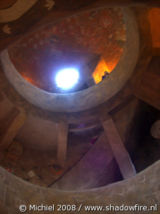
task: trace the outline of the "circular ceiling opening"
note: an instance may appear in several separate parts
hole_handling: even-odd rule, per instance
[[[139,34],[136,20],[131,10],[126,8],[115,8],[111,9],[107,8],[101,8],[90,11],[86,11],[68,18],[64,18],[66,25],[62,25],[62,18],[61,22],[49,24],[40,29],[35,32],[30,33],[14,44],[7,49],[1,52],[0,57],[4,72],[7,78],[19,94],[25,98],[29,102],[38,107],[54,112],[75,112],[87,110],[106,102],[118,92],[124,85],[130,77],[136,65],[139,54]],[[78,82],[72,93],[58,93],[56,82],[53,85],[53,80],[56,76],[58,70],[65,67],[68,68],[73,67],[78,69],[80,73]],[[88,30],[90,25],[85,28],[88,22],[84,22],[85,13],[93,16],[97,14],[108,14],[108,11],[111,16],[115,15],[116,19],[114,22],[104,19],[97,19],[87,18],[94,21],[91,26],[93,31]],[[101,79],[97,80],[94,76],[96,70]],[[107,26],[102,31],[103,27],[99,27],[101,22],[98,20],[103,20],[103,26]],[[73,28],[74,25],[74,30],[65,31],[65,27]],[[108,32],[112,29],[114,33],[112,35]],[[83,21],[83,28],[81,28],[80,21]],[[79,17],[78,22],[73,19]],[[61,35],[58,38],[55,34]],[[73,22],[71,25],[71,19]],[[86,41],[84,38],[88,38]],[[84,29],[89,31],[84,31]]]
[[[65,92],[81,91],[99,83],[104,79],[109,77],[109,75],[116,66],[119,61],[124,49],[124,47],[126,40],[126,26],[124,22],[124,17],[122,9],[118,8],[99,8],[86,11],[84,11],[68,17],[66,17],[54,23],[49,24],[36,31],[29,34],[13,45],[9,50],[9,54],[13,63],[18,71],[23,77],[27,81],[40,88],[49,92],[56,93],[64,93],[63,87],[59,87],[59,83],[52,81],[56,78],[57,72],[60,68],[69,68],[71,67],[78,68],[80,77],[77,86]],[[69,80],[67,84],[71,83]],[[68,75],[65,79],[69,78]]]

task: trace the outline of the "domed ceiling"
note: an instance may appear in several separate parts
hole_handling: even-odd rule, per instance
[[[125,25],[123,21],[123,15],[121,9],[117,8],[113,9],[109,8],[105,8],[101,9],[97,9],[81,12],[77,14],[60,19],[56,22],[52,22],[44,25],[39,29],[28,34],[9,48],[9,54],[13,63],[18,71],[26,80],[40,88],[50,92],[59,92],[59,90],[56,86],[55,81],[55,75],[58,70],[65,67],[75,67],[79,69],[81,77],[81,81],[74,90],[81,90],[86,88],[93,84],[99,83],[103,79],[105,71],[106,72],[110,73],[116,66],[123,52],[124,44],[126,40],[126,32]]]

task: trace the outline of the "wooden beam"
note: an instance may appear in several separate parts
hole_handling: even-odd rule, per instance
[[[119,165],[120,170],[123,177],[125,179],[129,178],[135,175],[136,173],[135,167],[134,167],[129,155],[129,154],[124,145],[120,137],[116,127],[111,117],[108,117],[108,120],[102,122],[103,128],[104,128],[105,134],[112,149],[113,153],[118,165]]]
[[[94,4],[92,4],[94,7],[102,5],[104,6],[113,7],[119,7],[117,6],[124,7],[160,7],[160,2],[156,0],[111,0],[113,1],[109,0],[98,0],[92,3]]]
[[[67,152],[67,148],[68,134],[68,124],[64,122],[60,122],[59,124],[58,122],[57,129],[58,133],[57,138],[57,156],[58,164],[62,167],[64,167],[66,159]]]
[[[13,115],[12,119],[11,120],[5,129],[3,135],[1,136],[0,143],[0,149],[7,149],[9,147],[13,140],[16,136],[18,132],[24,123],[26,119],[26,113],[21,110],[13,109],[16,111],[12,111]],[[10,118],[9,119],[10,121]]]

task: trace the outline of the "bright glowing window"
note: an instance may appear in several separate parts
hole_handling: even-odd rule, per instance
[[[63,69],[58,72],[55,78],[56,84],[58,87],[64,90],[68,90],[72,88],[78,83],[79,77],[79,73],[77,69],[73,68],[65,68],[67,69]]]

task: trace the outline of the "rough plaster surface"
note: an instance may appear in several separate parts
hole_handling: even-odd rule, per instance
[[[78,68],[80,72],[80,80],[74,89],[69,92],[80,90],[87,81],[87,79],[91,78],[91,73],[94,71],[94,77],[96,80],[102,76],[105,69],[111,72],[118,62],[123,52],[123,46],[126,40],[126,31],[122,11],[120,8],[108,8],[104,7],[92,11],[88,10],[82,12],[78,12],[72,15],[62,18],[57,18],[57,21],[52,21],[51,23],[47,23],[40,28],[25,35],[19,40],[10,46],[8,50],[10,58],[16,69],[23,77],[25,79],[37,87],[52,93],[60,93],[54,81],[57,70],[66,66],[74,66]],[[103,65],[102,60],[98,63],[101,55],[105,61]],[[99,65],[95,72],[94,70],[97,63],[102,67],[100,69]]]
[[[49,205],[56,204],[76,204],[78,207],[80,204],[87,205],[110,205],[108,204],[117,205],[133,205],[137,204],[142,205],[153,205],[158,204],[160,207],[160,186],[159,182],[160,172],[160,160],[148,168],[135,176],[129,179],[110,185],[95,189],[88,190],[86,191],[76,192],[58,191],[53,189],[36,186],[22,180],[9,173],[1,167],[0,170],[0,199],[5,206],[8,210],[10,214],[17,214],[19,205],[24,204],[28,205],[31,204],[36,204],[40,205],[42,202],[44,205],[49,204]],[[79,213],[86,213],[83,208]],[[59,213],[57,210],[55,213]],[[105,211],[100,213],[106,213]],[[130,213],[129,211],[124,213]],[[139,213],[138,211],[133,213]],[[146,213],[145,211],[140,213]],[[153,213],[159,213],[158,211]],[[32,213],[31,211],[27,213]]]
[[[57,124],[51,121],[44,120],[40,118],[32,116],[33,115],[28,115],[28,116],[24,124],[17,134],[16,139],[20,142],[22,142],[25,147],[28,147],[34,149],[44,150],[51,150],[51,151],[55,149],[57,145]]]
[[[105,184],[114,182],[117,168],[115,162],[112,160],[114,159],[112,151],[108,143],[104,134],[102,134],[99,138],[95,144],[86,154],[80,161],[80,162],[69,171],[58,181],[53,185],[52,184],[52,188],[64,190],[82,190],[89,189],[94,187],[98,187],[98,185],[105,185]]]
[[[3,95],[3,99],[4,100],[0,101],[0,119],[6,118],[4,117],[7,116],[13,107],[13,104],[4,96]]]
[[[130,76],[136,64],[138,56],[139,39],[138,35],[137,26],[136,22],[132,13],[129,9],[123,9],[127,32],[127,39],[123,55],[120,60],[117,66],[111,74],[109,79],[106,79],[99,84],[82,91],[76,93],[72,93],[68,95],[66,94],[58,94],[48,93],[36,87],[24,80],[21,76],[16,70],[14,66],[11,62],[8,55],[8,51],[4,50],[1,54],[1,60],[4,71],[8,79],[14,87],[23,97],[34,105],[49,111],[66,112],[75,112],[84,110],[89,109],[98,105],[106,101],[118,92],[123,86]]]

